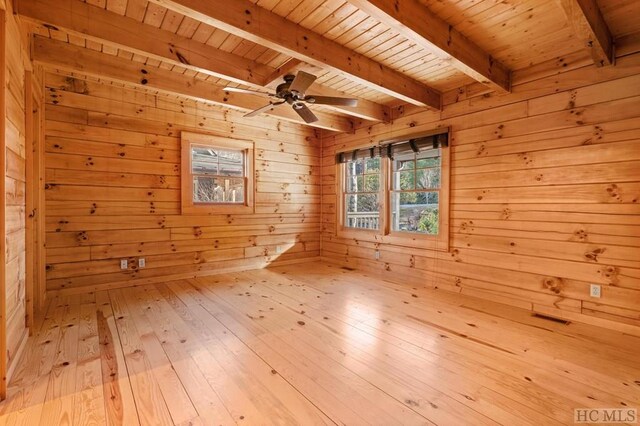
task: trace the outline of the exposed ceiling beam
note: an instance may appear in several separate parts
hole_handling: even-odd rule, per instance
[[[334,41],[326,38],[257,5],[248,0],[238,0],[219,2],[196,0],[149,0],[169,9],[288,55],[325,69],[330,69],[356,82],[412,104],[441,109],[441,93],[397,71],[385,66]]]
[[[294,68],[302,62],[294,58],[277,70],[273,68],[172,33],[88,4],[78,0],[20,0],[18,12],[27,19],[63,30],[71,34],[124,49],[138,54],[178,65],[223,79],[257,88],[264,87],[289,67]],[[365,100],[360,100],[361,108],[329,108],[338,112],[369,121],[385,121],[387,107]]]
[[[590,51],[596,65],[601,66],[613,64],[615,59],[614,42],[611,33],[595,0],[556,0],[562,8],[566,15],[575,33]]]
[[[197,71],[239,83],[261,86],[274,69],[242,57],[140,22],[134,19],[114,13],[78,0],[21,0],[17,2],[19,14],[36,22],[63,29],[71,34],[99,42],[104,41],[133,52],[160,60],[178,64]]]
[[[263,106],[268,102],[255,96],[244,96],[226,92],[221,88],[201,79],[191,78],[175,72],[151,67],[125,59],[43,37],[34,36],[33,49],[33,58],[35,62],[62,70],[95,77],[111,81],[186,97],[192,99],[220,105],[245,111],[253,110]],[[316,111],[319,121],[308,125],[332,131],[348,132],[352,130],[352,124],[346,118]],[[276,118],[301,124],[306,124],[287,104],[265,114]]]
[[[283,77],[288,74],[295,74],[300,66],[304,63],[296,58],[291,58],[286,62],[282,65],[274,70],[265,80],[263,86],[273,88],[279,84],[283,82]]]
[[[348,0],[348,2],[418,45],[442,59],[458,70],[476,80],[501,92],[507,92],[511,90],[511,73],[509,69],[428,9],[420,0],[413,0],[392,1],[386,0]]]

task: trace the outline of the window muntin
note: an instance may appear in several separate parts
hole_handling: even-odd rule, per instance
[[[392,172],[390,195],[390,224],[392,232],[402,232],[432,235],[439,235],[439,194],[441,186],[441,156],[440,149],[430,149],[415,153],[411,152],[396,156],[391,162]]]
[[[190,149],[191,153],[191,172],[193,179],[193,204],[225,203],[230,204],[244,204],[246,197],[246,169],[245,165],[246,155],[243,150],[237,150],[223,149],[212,146],[202,146],[192,145]]]
[[[350,160],[343,164],[344,170],[344,187],[343,191],[344,203],[344,226],[347,228],[380,230],[381,197],[380,192],[382,178],[381,167],[381,159],[377,157],[375,158],[361,158],[354,160]]]

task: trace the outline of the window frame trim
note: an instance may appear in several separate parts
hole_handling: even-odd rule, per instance
[[[181,208],[182,214],[252,214],[256,211],[254,203],[255,197],[255,142],[248,140],[236,139],[215,135],[182,131],[181,136],[181,168],[180,172],[181,182]],[[244,165],[245,195],[243,203],[194,203],[193,198],[193,178],[196,174],[192,174],[192,159],[191,150],[193,146],[205,146],[231,150],[242,151],[244,156]]]
[[[380,214],[379,221],[379,229],[375,230],[345,227],[346,211],[345,199],[346,193],[346,168],[343,164],[337,163],[338,170],[336,175],[340,177],[337,182],[337,192],[339,197],[338,208],[338,218],[337,235],[344,238],[355,238],[358,236],[368,236],[368,240],[375,241],[377,236],[386,228],[386,215]],[[381,158],[381,162],[380,181],[378,193],[381,206],[381,213],[386,205],[384,186],[386,179],[385,169],[387,162]]]
[[[448,252],[450,248],[450,218],[451,164],[451,150],[449,145],[448,147],[440,147],[441,165],[441,183],[439,191],[439,234],[433,235],[391,230],[391,202],[392,168],[391,159],[387,157],[381,157],[381,174],[380,197],[381,202],[380,217],[380,226],[378,230],[371,230],[345,227],[345,201],[346,167],[341,163],[336,162],[336,174],[338,178],[336,183],[337,203],[337,216],[336,236],[338,237],[399,246]],[[451,140],[451,132],[449,132],[449,140]]]

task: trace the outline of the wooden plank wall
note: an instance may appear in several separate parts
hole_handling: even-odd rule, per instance
[[[16,360],[28,336],[25,320],[26,309],[25,294],[25,154],[25,72],[30,64],[26,34],[11,11],[11,2],[8,2],[6,13],[6,38],[4,38],[6,60],[5,75],[5,141],[6,145],[4,162],[5,166],[5,206],[6,210],[4,219],[5,257],[5,293],[6,313],[5,317],[6,339],[7,381],[10,376]]]
[[[596,68],[578,54],[527,70],[515,73],[513,93],[509,95],[475,95],[473,86],[445,95],[446,105],[442,112],[401,111],[394,123],[361,128],[354,134],[323,137],[323,225],[322,258],[418,286],[424,285],[498,301],[548,315],[621,329],[638,334],[640,323],[640,54],[620,48],[621,55],[615,67]],[[335,152],[361,145],[372,144],[382,139],[431,129],[438,126],[452,126],[451,247],[449,253],[400,247],[336,238]],[[602,297],[598,299],[589,296],[589,283],[602,284]],[[380,260],[375,260],[375,248],[381,251]]]
[[[6,92],[6,11],[4,2],[0,2],[0,39],[4,41],[0,43],[0,82],[2,85],[0,88],[0,163],[2,171],[6,169],[6,139],[5,135],[6,123],[6,101],[5,103]],[[0,264],[0,374],[2,378],[0,381],[0,400],[5,399],[7,394],[6,363],[7,359],[6,354],[6,301],[6,261]],[[0,204],[0,235],[5,235],[5,221],[6,213],[5,190],[5,179],[0,179],[0,193],[2,197]],[[0,240],[0,253],[6,253],[6,237]]]
[[[47,292],[66,293],[118,287],[219,272],[263,267],[270,263],[306,260],[319,257],[320,221],[319,140],[312,129],[263,117],[248,119],[238,112],[112,85],[50,73],[45,77],[46,189]],[[256,141],[256,213],[249,215],[180,215],[180,133],[182,129]],[[130,262],[130,270],[120,271],[119,259],[133,260],[142,256],[146,258],[146,269],[136,269],[137,262]]]

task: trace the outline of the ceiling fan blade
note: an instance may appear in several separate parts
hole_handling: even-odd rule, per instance
[[[313,95],[309,95],[305,97],[304,101],[312,104],[325,105],[347,106],[351,107],[355,107],[359,104],[357,99],[337,97],[325,96]]]
[[[267,95],[271,96],[271,94],[264,92],[256,90],[247,89],[227,86],[222,90],[229,92],[243,93],[252,94]]]
[[[300,116],[306,123],[310,123],[318,121],[318,119],[312,111],[305,105],[301,103],[297,103],[293,105],[293,108]]]
[[[244,117],[252,117],[273,109],[277,106],[283,104],[284,102],[283,100],[282,102],[278,102],[274,103],[270,102],[269,104],[250,112],[244,115]]]
[[[289,90],[293,92],[294,91],[300,94],[304,94],[311,84],[315,81],[317,77],[311,74],[307,73],[303,71],[298,71],[297,75],[291,84]]]

